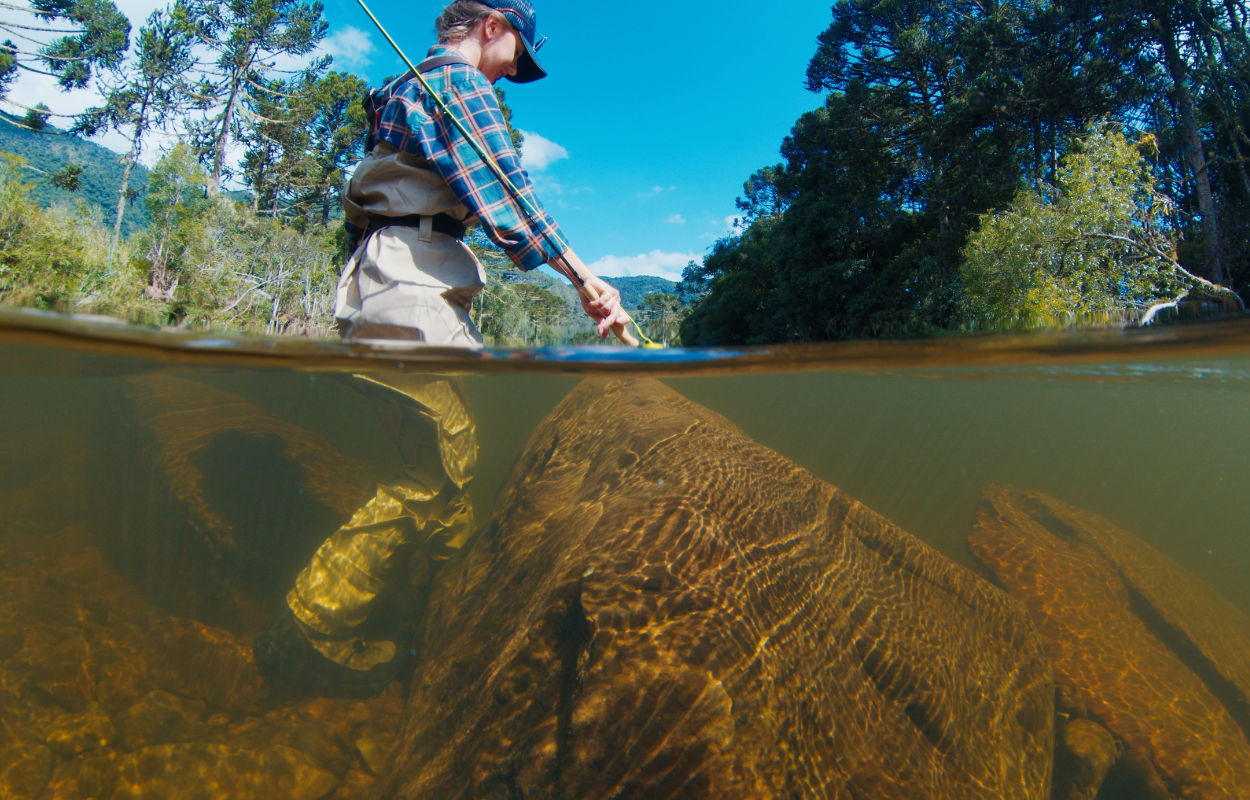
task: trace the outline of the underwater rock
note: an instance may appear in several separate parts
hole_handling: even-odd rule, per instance
[[[1149,758],[1137,751],[1129,749],[1119,758],[1108,773],[1098,796],[1098,800],[1175,800],[1166,785],[1158,775]]]
[[[99,703],[91,703],[82,713],[59,713],[43,731],[44,742],[58,755],[68,758],[90,750],[105,747],[112,743],[116,735],[112,721]]]
[[[211,705],[232,711],[247,712],[257,708],[266,696],[261,675],[255,664],[251,648],[227,632],[188,619],[164,618],[154,624],[148,638],[148,657],[150,677],[158,686],[182,696],[202,700]]]
[[[1018,501],[1030,516],[1056,536],[1089,548],[1111,563],[1134,595],[1138,615],[1150,614],[1148,622],[1174,652],[1183,653],[1190,667],[1206,677],[1205,681],[1250,736],[1250,618],[1204,581],[1137,537],[1093,513],[1066,505],[1045,495],[1031,492],[1018,494]]]
[[[318,800],[335,791],[337,780],[334,775],[320,768],[303,754],[282,746],[274,746],[257,751],[203,743],[150,746],[124,757],[119,762],[112,796],[113,800],[273,800]]]
[[[89,647],[84,639],[71,630],[59,631],[46,629],[39,631],[52,641],[45,646],[30,646],[31,637],[27,637],[28,644],[22,653],[27,658],[33,681],[37,686],[60,703],[73,710],[83,710],[94,700],[96,680],[93,673]]]
[[[999,590],[948,560],[851,498],[743,435],[733,424],[653,380],[590,381],[578,386],[535,431],[500,496],[493,516],[467,554],[438,573],[395,765],[378,796],[393,798],[624,797],[772,798],[776,797],[951,798],[1048,798],[1053,748],[1053,690],[1049,659],[1024,609]]]
[[[102,706],[114,713],[118,713],[138,703],[151,689],[151,683],[147,676],[147,663],[136,664],[130,661],[118,661],[101,667],[99,671],[99,681],[96,687],[96,696]],[[142,647],[136,647],[129,655],[133,658],[142,658]]]
[[[1114,565],[1078,538],[1055,532],[1045,523],[1054,517],[1036,510],[1056,508],[1058,502],[1039,494],[1002,486],[990,486],[983,492],[968,543],[971,553],[994,573],[1010,594],[1023,601],[1038,626],[1054,665],[1055,679],[1079,691],[1089,714],[1132,748],[1147,756],[1174,794],[1186,800],[1242,797],[1243,788],[1250,785],[1250,746],[1242,729],[1213,693],[1136,614],[1131,594]]]
[[[1117,759],[1116,743],[1111,733],[1101,726],[1091,721],[1083,719],[1071,719],[1059,727],[1056,746],[1053,800],[1094,800],[1109,770]]]
[[[45,746],[36,742],[24,740],[11,740],[5,745],[0,747],[0,798],[7,800],[34,800],[44,789],[50,779],[54,759],[52,751]]]
[[[175,744],[205,738],[210,728],[205,724],[206,706],[202,701],[186,700],[160,690],[153,690],[139,702],[117,716],[117,725],[124,750],[133,751],[157,744]]]
[[[250,636],[275,608],[312,552],[373,492],[373,478],[364,462],[342,455],[329,441],[244,397],[200,382],[158,372],[125,379],[124,397],[102,411],[91,440],[94,449],[90,462],[109,466],[90,481],[93,533],[115,568],[143,590],[145,599],[171,614]]]

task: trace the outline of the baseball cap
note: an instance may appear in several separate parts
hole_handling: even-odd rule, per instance
[[[516,76],[506,76],[512,81],[518,83],[528,83],[546,77],[547,73],[538,62],[536,54],[546,40],[545,36],[538,35],[536,24],[536,13],[529,0],[477,0],[484,5],[500,12],[520,35],[527,51],[518,59]]]

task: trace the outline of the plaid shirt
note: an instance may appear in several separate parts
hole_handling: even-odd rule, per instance
[[[463,204],[477,216],[490,239],[503,249],[520,269],[529,271],[557,256],[568,247],[566,237],[535,196],[531,182],[512,143],[493,88],[479,70],[466,64],[449,64],[423,73],[423,77],[492,156],[517,188],[539,212],[539,225],[535,225],[479,156],[412,77],[395,88],[379,114],[376,137],[409,154],[427,159]],[[452,48],[438,44],[429,50],[428,57],[444,55]],[[557,250],[547,237],[564,246]]]

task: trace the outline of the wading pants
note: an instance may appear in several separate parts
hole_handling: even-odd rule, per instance
[[[439,376],[392,374],[375,376],[355,375],[356,388],[368,397],[402,457],[402,476],[377,488],[376,495],[320,546],[311,562],[300,573],[286,600],[311,643],[326,657],[352,669],[368,669],[395,656],[395,643],[358,636],[357,628],[368,619],[377,598],[400,571],[407,580],[406,564],[399,564],[416,550],[432,561],[443,560],[467,544],[475,526],[468,488],[476,464],[477,450],[473,420],[459,378]]]

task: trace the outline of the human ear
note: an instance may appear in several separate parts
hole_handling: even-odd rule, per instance
[[[490,41],[498,37],[501,32],[501,20],[499,16],[495,14],[491,14],[486,18],[484,32],[488,41]]]

